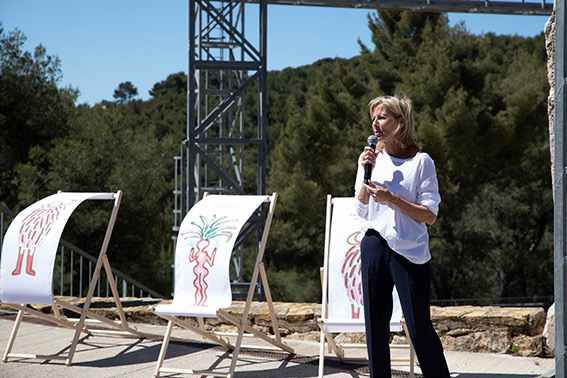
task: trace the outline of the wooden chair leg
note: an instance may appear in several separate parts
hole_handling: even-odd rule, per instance
[[[319,359],[319,363],[318,378],[322,378],[324,375],[324,368],[325,348],[325,335],[323,331],[321,329],[320,334],[320,342]]]
[[[407,340],[409,345],[409,349],[410,357],[409,355],[410,366],[410,370],[409,377],[411,378],[415,378],[415,351],[412,343],[411,340],[407,326],[405,322],[403,322],[402,325]]]
[[[173,322],[169,320],[166,330],[160,351],[154,374],[155,378],[160,376],[160,370],[163,365],[169,342],[173,327]]]
[[[9,353],[11,352],[16,336],[23,318],[24,313],[23,310],[19,310],[12,330],[2,361],[5,363],[7,362]]]

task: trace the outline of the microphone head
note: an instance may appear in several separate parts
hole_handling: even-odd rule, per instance
[[[378,142],[378,138],[374,135],[370,135],[367,140],[368,147],[369,146],[373,146],[375,147]]]

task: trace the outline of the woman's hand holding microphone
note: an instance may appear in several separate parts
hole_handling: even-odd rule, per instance
[[[375,145],[370,143],[370,137],[369,140],[369,146],[366,146],[361,156],[361,163],[365,170],[364,181],[362,189],[359,194],[359,200],[363,203],[367,204],[371,195],[373,200],[378,203],[394,203],[400,200],[400,197],[392,193],[385,188],[374,183],[370,179],[371,174],[376,162],[376,156]]]

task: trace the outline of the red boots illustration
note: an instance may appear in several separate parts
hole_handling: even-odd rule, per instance
[[[34,270],[32,269],[33,261],[33,254],[32,254],[28,251],[26,268],[26,272],[28,275],[35,276],[36,274]],[[24,255],[24,252],[20,252],[18,256],[18,260],[16,266],[17,267],[13,270],[12,275],[18,275],[21,273],[22,263]]]

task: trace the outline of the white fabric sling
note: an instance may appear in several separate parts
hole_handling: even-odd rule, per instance
[[[360,259],[360,243],[363,237],[363,220],[357,216],[353,204],[352,197],[344,198],[333,198],[329,195],[327,199],[327,215],[325,237],[325,246],[324,265],[322,269],[322,315],[318,323],[321,330],[320,339],[320,353],[319,378],[324,376],[325,343],[329,344],[330,348],[342,362],[361,359],[347,357],[345,353],[347,348],[366,348],[366,345],[345,345],[335,342],[333,334],[347,332],[365,332]],[[404,330],[401,306],[395,286],[392,293],[393,299],[393,309],[390,321],[390,332],[398,332]],[[410,375],[413,375],[413,350],[409,344],[403,346],[410,349]]]

